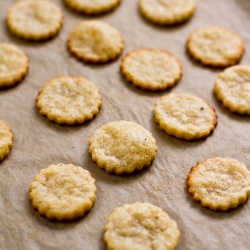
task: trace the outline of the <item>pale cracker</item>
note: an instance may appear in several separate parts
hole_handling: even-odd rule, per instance
[[[118,6],[121,1],[122,0],[64,0],[65,4],[71,8],[71,9],[76,11],[86,13],[84,14],[92,15],[101,14],[112,10],[116,7]]]
[[[250,195],[250,172],[245,165],[234,159],[226,158],[221,158],[217,157],[213,159],[206,159],[202,162],[198,162],[196,166],[192,167],[190,172],[187,177],[188,179],[187,184],[188,188],[188,192],[193,196],[193,200],[200,203],[203,207],[208,207],[213,210],[227,210],[231,208],[234,208],[241,204],[245,202]]]
[[[82,77],[63,77],[63,76],[51,80],[47,83],[39,93],[37,99],[37,106],[41,114],[46,116],[49,120],[57,122],[59,124],[66,124],[70,125],[77,124],[82,124],[86,120],[92,120],[94,116],[98,114],[100,109],[102,105],[101,97],[99,89],[91,82]]]
[[[196,1],[194,0],[141,0],[139,2],[139,7],[141,12],[143,16],[154,23],[162,25],[171,25],[180,23],[185,21],[191,17],[194,13],[196,8]]]
[[[137,87],[139,87],[145,90],[149,90],[153,91],[162,90],[172,87],[178,82],[181,77],[182,73],[182,69],[181,64],[178,59],[171,54],[167,51],[163,50],[149,49],[137,49],[127,54],[122,61],[121,66],[121,71],[128,81],[130,81]]]
[[[23,38],[23,39],[36,41],[50,38],[54,36],[58,33],[61,28],[63,21],[63,15],[61,10],[53,1],[47,0],[22,0],[14,4],[9,10],[7,14],[7,25],[11,32],[19,37]]]
[[[97,163],[100,168],[104,168],[108,172],[114,172],[118,174],[131,173],[136,170],[137,171],[142,170],[143,167],[148,167],[155,158],[157,152],[157,148],[156,141],[153,137],[151,133],[142,126],[130,121],[119,121],[111,122],[102,126],[94,132],[89,141],[89,151],[92,155],[92,160]]]
[[[5,43],[0,43],[0,88],[4,88],[12,86],[17,83],[21,81],[26,75],[28,71],[29,66],[28,62],[28,58],[24,52],[20,49],[14,45]]]
[[[107,245],[107,250],[161,250],[159,249],[169,250],[173,250],[177,245],[180,237],[180,233],[176,222],[170,219],[169,215],[160,208],[148,203],[140,203],[139,202],[132,204],[126,204],[121,207],[116,208],[112,214],[108,217],[108,221],[104,228],[105,233],[104,235],[104,239]]]
[[[214,109],[205,101],[200,98],[194,96],[189,94],[177,93],[171,93],[162,97],[156,104],[154,109],[155,121],[159,124],[160,128],[170,135],[189,141],[194,140],[198,140],[208,136],[214,129],[217,123],[217,116]]]
[[[83,216],[85,212],[89,211],[92,207],[96,199],[96,191],[95,180],[88,171],[83,169],[82,167],[71,164],[63,164],[61,163],[57,165],[49,165],[47,169],[42,169],[38,175],[34,176],[33,182],[29,185],[30,191],[29,196],[32,202],[33,207],[38,210],[39,214],[45,216],[49,219],[55,219],[60,221],[65,220],[71,220]]]
[[[210,26],[197,29],[190,34],[187,43],[187,49],[192,57],[200,62],[205,65],[217,67],[225,67],[236,64],[241,58],[243,54],[244,50],[244,44],[241,38],[235,33],[230,30],[224,28],[213,26]]]
[[[68,48],[70,52],[74,54],[77,58],[81,59],[86,62],[99,63],[104,63],[116,59],[121,53],[124,47],[123,43],[123,39],[121,34],[118,30],[107,23],[101,21],[93,20],[88,21],[84,21],[77,25],[70,33],[68,41]]]
[[[222,102],[222,104],[232,112],[244,115],[250,115],[250,67],[245,65],[236,65],[238,66],[233,66],[220,73],[215,83],[214,90],[215,95],[217,96],[218,100]]]
[[[13,145],[13,142],[14,136],[11,132],[9,127],[3,122],[5,121],[0,120],[0,161],[1,161],[9,154],[11,149]]]

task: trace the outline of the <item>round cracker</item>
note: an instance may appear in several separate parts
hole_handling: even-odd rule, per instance
[[[96,199],[96,192],[95,179],[91,177],[90,171],[85,170],[81,167],[70,164],[63,164],[61,163],[57,165],[49,165],[47,169],[42,169],[38,175],[34,176],[34,181],[29,185],[30,191],[29,197],[30,197],[33,207],[38,210],[39,214],[45,216],[49,219],[55,219],[60,221],[65,220],[71,220],[83,216],[85,212],[89,211],[92,207]]]
[[[11,149],[13,145],[12,141],[13,143],[14,136],[11,132],[9,127],[3,122],[5,121],[0,120],[0,162],[9,154]]]
[[[28,71],[29,66],[28,62],[28,58],[24,52],[20,49],[14,45],[5,43],[0,43],[0,88],[4,88],[12,86],[17,83],[21,81],[26,75]]]
[[[170,93],[170,94],[163,96],[156,104],[154,109],[155,121],[159,124],[160,128],[168,134],[187,141],[198,140],[206,137],[214,130],[217,123],[217,116],[214,109],[207,102],[202,99],[189,94],[177,93]]]
[[[181,64],[177,58],[167,51],[163,50],[149,49],[137,49],[127,54],[123,59],[121,65],[121,71],[128,81],[132,82],[136,87],[139,87],[145,90],[149,90],[153,91],[162,90],[172,87],[178,82],[181,77],[182,73],[182,69]]]
[[[64,0],[65,4],[71,8],[71,9],[76,11],[78,12],[82,12],[85,14],[91,15],[95,15],[105,13],[112,10],[116,7],[118,6],[121,1],[122,0],[94,0],[96,1],[90,0]]]
[[[107,249],[111,250],[135,250],[139,249],[148,250],[156,249],[173,250],[177,245],[180,237],[180,233],[176,222],[170,219],[169,215],[160,208],[148,203],[140,203],[139,202],[132,204],[126,204],[121,207],[116,208],[112,214],[108,217],[108,221],[104,228],[105,233],[104,235],[104,239],[107,245]]]
[[[139,7],[142,14],[145,18],[154,23],[162,25],[172,25],[177,24],[183,22],[187,20],[194,14],[196,7],[196,1],[194,0],[185,0],[185,4],[183,0],[140,0],[139,3]]]
[[[77,57],[85,62],[100,63],[105,63],[112,60],[116,59],[121,53],[123,49],[123,39],[121,34],[118,30],[107,23],[101,21],[93,20],[88,21],[84,21],[77,25],[70,33],[68,41],[68,47],[69,51]]]
[[[7,17],[7,25],[11,32],[17,36],[24,39],[33,41],[37,41],[46,39],[50,38],[54,36],[58,33],[61,28],[63,21],[63,15],[61,10],[56,4],[49,0],[23,0],[16,3],[8,10]]]
[[[100,168],[104,168],[106,171],[111,173],[114,172],[118,174],[131,173],[134,171],[140,171],[144,167],[148,167],[155,158],[157,152],[157,148],[156,141],[153,137],[151,133],[142,126],[130,121],[119,121],[111,122],[102,126],[94,132],[89,141],[89,151],[92,155],[92,160],[97,163]]]
[[[243,54],[244,50],[244,44],[241,38],[235,33],[230,30],[224,28],[213,26],[210,26],[197,29],[191,33],[187,41],[187,49],[191,56],[198,61],[205,65],[217,67],[225,67],[236,64],[241,58]]]
[[[221,73],[219,75],[215,83],[214,90],[215,95],[216,95],[218,100],[222,102],[222,104],[232,112],[237,113],[243,115],[250,115],[250,67],[245,65],[239,65],[228,68]]]
[[[48,120],[54,121],[59,124],[66,124],[70,125],[77,124],[81,124],[85,122],[85,120],[92,120],[94,116],[98,114],[102,104],[100,92],[99,90],[93,83],[82,77],[67,77],[62,76],[51,80],[47,83],[39,93],[37,99],[37,106],[41,114],[47,116]]]
[[[188,188],[188,192],[193,196],[193,200],[200,203],[202,206],[207,207],[215,211],[218,210],[227,210],[231,208],[234,208],[241,204],[245,202],[250,195],[250,172],[245,165],[234,159],[226,158],[221,158],[217,157],[213,159],[207,159],[201,162],[198,162],[196,166],[192,167],[190,172],[187,177],[188,179],[187,184]]]

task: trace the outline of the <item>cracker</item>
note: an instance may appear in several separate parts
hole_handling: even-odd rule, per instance
[[[92,155],[92,160],[97,163],[100,168],[104,168],[108,172],[114,172],[118,174],[131,173],[136,170],[136,171],[140,171],[144,167],[148,167],[155,158],[158,149],[156,144],[156,140],[152,136],[152,134],[142,126],[130,121],[119,121],[111,122],[102,126],[94,132],[89,141],[89,151]]]
[[[182,68],[180,63],[178,59],[168,52],[164,50],[148,49],[137,49],[127,54],[122,61],[121,66],[121,71],[128,81],[132,82],[136,87],[139,87],[145,90],[149,90],[153,91],[162,90],[172,87],[178,82],[181,77],[182,73]]]
[[[196,7],[196,1],[194,0],[185,0],[185,4],[182,0],[140,0],[139,3],[139,7],[142,14],[145,18],[154,23],[162,25],[172,25],[176,24],[181,23],[187,20],[194,14]]]
[[[244,50],[244,44],[241,38],[235,33],[230,30],[224,28],[213,26],[210,26],[197,29],[191,33],[187,41],[187,49],[191,56],[198,61],[205,65],[217,67],[225,67],[236,64],[241,58],[243,54]]]
[[[98,114],[102,104],[100,92],[99,90],[93,83],[82,77],[66,77],[62,76],[51,80],[47,83],[39,93],[37,99],[37,106],[41,114],[47,116],[48,120],[54,121],[59,124],[66,124],[70,125],[77,124],[81,124],[85,122],[85,120],[92,120],[94,116]]]
[[[58,33],[61,28],[63,21],[63,15],[61,10],[56,4],[49,0],[23,0],[16,3],[8,10],[7,17],[7,25],[11,32],[17,36],[26,40],[37,41],[46,39],[50,38],[54,36]]]
[[[28,59],[25,53],[20,49],[14,45],[6,43],[0,43],[0,88],[3,88],[10,87],[21,81],[26,75],[28,71],[29,66],[28,61]]]
[[[245,165],[234,159],[226,158],[221,158],[217,157],[213,159],[205,159],[204,161],[196,163],[196,166],[192,167],[190,172],[187,177],[188,181],[187,180],[188,192],[193,196],[193,200],[200,203],[202,206],[207,207],[215,211],[218,210],[227,210],[231,208],[236,208],[238,205],[243,204],[250,195],[250,172]]]
[[[71,8],[73,10],[84,13],[84,14],[93,15],[105,13],[112,10],[116,7],[118,6],[121,1],[122,0],[94,0],[96,1],[90,0],[64,0],[65,4]]]
[[[14,137],[10,130],[10,128],[3,122],[5,121],[0,120],[0,161],[1,161],[9,154],[11,149],[13,145],[13,141]]]
[[[133,204],[126,204],[121,207],[116,208],[112,214],[108,217],[108,221],[104,228],[105,233],[104,235],[104,239],[107,245],[107,250],[137,250],[141,249],[146,250],[158,250],[162,249],[167,250],[173,250],[177,245],[180,237],[180,233],[176,222],[170,219],[169,215],[160,208],[148,203],[141,203],[137,202]]]
[[[214,90],[215,95],[216,95],[218,100],[222,102],[222,104],[232,112],[237,113],[243,115],[250,115],[250,67],[245,65],[236,65],[238,66],[233,66],[220,73],[215,83]]]
[[[105,63],[112,60],[116,59],[121,53],[123,49],[123,39],[121,34],[118,30],[107,23],[101,21],[93,20],[88,21],[84,21],[77,25],[70,33],[68,41],[68,47],[69,51],[77,57],[85,62],[100,63]]]
[[[160,128],[168,134],[176,137],[182,139],[189,141],[194,140],[198,140],[208,136],[215,128],[217,121],[217,116],[214,109],[207,102],[202,99],[189,94],[177,93],[171,93],[162,97],[156,104],[154,109],[155,121],[159,124]]]
[[[65,220],[71,220],[83,216],[85,212],[89,211],[92,207],[96,199],[96,192],[95,179],[91,177],[90,171],[85,170],[81,167],[70,164],[63,164],[61,163],[57,165],[49,165],[47,169],[42,169],[38,175],[34,176],[33,182],[29,185],[30,191],[29,197],[30,197],[33,207],[38,210],[39,214],[45,216],[49,219],[55,219],[60,221]]]

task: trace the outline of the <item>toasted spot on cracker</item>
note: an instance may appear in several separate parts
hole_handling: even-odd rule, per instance
[[[213,210],[227,210],[231,208],[234,208],[241,204],[245,202],[250,195],[250,172],[245,165],[234,159],[217,157],[213,159],[206,159],[202,162],[198,162],[195,166],[191,168],[190,172],[187,177],[188,179],[187,181],[188,191],[193,197],[194,201],[200,202],[202,206],[207,207]]]
[[[121,207],[117,207],[108,218],[108,221],[104,228],[105,233],[104,235],[104,239],[107,245],[107,249],[118,250],[131,250],[140,249],[147,250],[158,249],[173,250],[178,244],[180,233],[176,222],[170,218],[168,214],[158,207],[148,203],[141,203],[137,202],[133,204],[126,204]]]
[[[76,11],[86,13],[84,14],[92,15],[101,14],[109,11],[113,9],[118,6],[121,1],[122,0],[94,0],[96,1],[90,0],[64,0],[65,4],[71,8],[71,9]]]
[[[219,75],[215,83],[214,90],[215,95],[216,95],[218,100],[222,102],[222,104],[232,112],[237,113],[243,115],[250,115],[250,66],[244,65],[233,66],[228,68],[221,73]]]
[[[158,90],[164,90],[173,86],[178,82],[182,74],[182,68],[180,63],[178,59],[168,52],[164,50],[150,49],[137,49],[127,54],[123,59],[121,65],[121,71],[128,81],[130,81],[136,86],[141,88],[145,90],[157,91]]]
[[[217,123],[217,116],[214,109],[205,101],[200,98],[194,96],[189,94],[177,93],[171,93],[162,97],[156,104],[154,109],[155,121],[159,124],[160,128],[170,135],[174,136],[180,139],[188,140],[189,141],[194,140],[198,140],[208,136],[214,129]]]
[[[100,92],[99,90],[93,83],[82,77],[63,77],[63,76],[51,80],[47,83],[39,93],[37,99],[37,106],[41,114],[46,116],[49,120],[57,122],[59,124],[66,124],[70,125],[77,124],[82,124],[86,120],[92,120],[94,116],[98,114],[102,104]]]
[[[89,21],[84,21],[77,25],[70,33],[68,43],[68,48],[70,52],[74,54],[77,58],[81,59],[85,62],[100,63],[104,63],[116,59],[121,53],[123,49],[123,39],[121,34],[118,30],[107,23],[100,21],[94,20]]]
[[[213,26],[210,26],[197,29],[190,34],[187,43],[187,49],[192,57],[205,65],[217,67],[225,67],[236,64],[241,58],[243,54],[244,50],[244,44],[241,38],[235,33],[230,30],[224,28]]]
[[[97,163],[100,168],[104,168],[108,172],[114,172],[118,174],[131,173],[136,170],[136,171],[140,171],[144,167],[148,167],[155,158],[158,149],[156,144],[156,140],[153,138],[151,133],[142,126],[130,121],[124,121],[122,120],[120,121],[111,122],[102,126],[94,132],[89,141],[89,151],[92,156],[92,160]]]
[[[13,145],[12,141],[13,143],[14,136],[11,132],[9,127],[3,122],[5,121],[0,120],[0,162],[9,154],[11,149]]]
[[[7,25],[11,32],[17,36],[27,40],[31,40],[36,41],[47,39],[54,36],[58,33],[61,28],[63,21],[63,15],[61,10],[53,1],[45,0],[23,0],[16,3],[8,10],[7,17]]]
[[[141,12],[143,16],[152,22],[157,24],[164,25],[171,25],[183,22],[187,20],[194,14],[196,7],[196,1],[194,0],[184,0],[186,1],[180,0],[140,0],[139,3],[139,7]]]
[[[29,185],[30,191],[29,197],[30,197],[33,207],[38,210],[39,214],[45,216],[49,219],[55,219],[60,221],[65,220],[71,220],[83,216],[85,212],[89,211],[92,207],[96,199],[96,192],[95,179],[91,177],[90,171],[85,170],[81,167],[70,164],[63,164],[61,163],[57,165],[49,165],[47,169],[42,169],[38,175],[34,176],[33,182]]]
[[[28,62],[28,58],[24,52],[20,49],[14,45],[5,43],[0,43],[0,88],[4,88],[12,86],[17,83],[21,81],[26,75],[28,71],[29,66]]]

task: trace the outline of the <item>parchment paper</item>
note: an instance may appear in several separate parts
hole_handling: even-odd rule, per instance
[[[169,214],[171,218],[177,221],[181,234],[178,250],[183,249],[250,249],[249,235],[250,213],[250,202],[228,212],[214,212],[202,207],[193,201],[186,188],[186,177],[191,167],[199,161],[217,156],[235,158],[244,163],[250,168],[250,118],[232,114],[217,101],[213,94],[214,81],[221,70],[206,68],[195,62],[186,54],[185,41],[190,32],[196,28],[208,25],[217,25],[231,29],[239,34],[245,42],[246,50],[241,63],[250,65],[250,0],[197,0],[197,11],[189,22],[171,28],[155,26],[144,20],[138,12],[138,0],[124,0],[118,8],[109,14],[94,17],[99,20],[106,20],[122,32],[125,42],[125,48],[122,56],[114,62],[99,66],[85,64],[78,60],[67,51],[66,43],[70,30],[81,21],[90,18],[70,11],[60,0],[53,0],[61,7],[64,14],[64,25],[58,36],[46,42],[27,42],[17,38],[8,32],[5,21],[7,10],[16,0],[0,0],[0,42],[7,42],[15,44],[25,51],[30,60],[30,69],[26,78],[18,86],[0,92],[0,117],[11,129],[15,137],[11,153],[0,165],[0,249],[23,249],[27,250],[46,249],[98,250],[106,248],[103,239],[103,230],[107,217],[115,207],[128,203],[141,202],[148,202],[160,207]],[[28,196],[29,190],[28,185],[39,171],[49,165],[59,163],[70,163],[81,166],[89,171],[96,180],[97,190],[97,200],[92,210],[82,218],[76,221],[64,223],[51,221],[42,217],[32,207]],[[119,176],[107,173],[92,162],[88,149],[88,140],[93,132],[103,124],[120,119],[129,120],[139,123],[152,132],[157,141],[159,150],[156,158],[152,165],[139,173],[126,176]],[[61,126],[40,115],[36,107],[35,100],[38,92],[48,80],[60,75],[83,76],[95,83],[100,89],[103,99],[103,106],[99,114],[92,121],[80,126]],[[186,142],[167,135],[154,121],[153,112],[154,105],[160,97],[169,92],[181,92],[194,94],[206,100],[216,108],[219,123],[213,134],[206,139],[196,142]],[[180,82],[171,90],[155,93],[146,92],[136,88],[122,77],[119,71],[120,60],[126,53],[137,48],[150,48],[167,49],[180,59],[183,66],[183,76]]]

